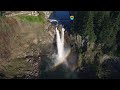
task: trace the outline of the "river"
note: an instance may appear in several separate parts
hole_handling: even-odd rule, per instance
[[[65,30],[69,31],[71,28],[71,23],[70,16],[70,12],[68,11],[52,11],[54,12],[50,15],[49,19],[53,19],[57,20],[59,25],[62,25],[65,29]]]

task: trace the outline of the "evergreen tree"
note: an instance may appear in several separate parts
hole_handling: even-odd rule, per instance
[[[95,42],[96,38],[96,36],[93,29],[94,26],[93,21],[93,16],[94,16],[92,11],[90,11],[89,10],[88,15],[89,16],[87,22],[85,29],[84,36],[88,36],[90,41],[93,42]]]
[[[119,52],[120,44],[119,42],[120,38],[119,40],[120,32],[120,12],[118,11],[77,11],[79,12],[75,12],[75,19],[74,26],[74,30],[76,30],[76,33],[81,35],[82,37],[83,38],[87,36],[89,36],[90,43],[91,42],[100,43],[102,46],[102,51],[105,53],[109,53],[114,54],[118,52]]]
[[[83,36],[83,32],[84,33],[87,22],[89,16],[88,13],[90,12],[86,11],[79,11],[75,13],[75,21],[74,22],[75,26],[74,27],[77,33],[78,33],[82,36]]]
[[[112,51],[115,51],[116,47],[116,36],[118,29],[118,23],[119,17],[118,16],[119,14],[116,15],[116,12],[109,12],[109,13],[105,15],[104,20],[102,24],[102,29],[100,35],[100,39],[101,43],[105,44],[104,45],[103,48],[103,52],[106,53],[108,53]]]
[[[104,11],[95,11],[94,13],[94,17],[93,21],[94,25],[94,30],[95,34],[97,37],[96,43],[97,43],[101,42],[99,41],[100,37],[101,36],[99,36],[102,29],[102,23],[104,19],[104,16],[106,12]]]

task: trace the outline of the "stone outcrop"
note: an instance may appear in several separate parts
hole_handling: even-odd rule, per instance
[[[9,17],[19,15],[25,15],[38,16],[40,14],[36,11],[6,11],[5,14],[6,17]]]
[[[48,19],[53,11],[43,11],[44,15],[45,13],[45,18]]]

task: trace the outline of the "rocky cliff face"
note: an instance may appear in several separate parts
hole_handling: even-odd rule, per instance
[[[25,15],[38,16],[40,14],[36,11],[6,11],[5,14],[6,17],[10,17],[18,15]]]
[[[42,59],[41,58],[41,57],[50,53],[52,53],[51,48],[52,48],[55,34],[54,29],[55,27],[50,25],[49,22],[44,23],[32,22],[25,22],[20,19],[21,18],[15,17],[10,17],[6,18],[0,19],[0,44],[1,42],[0,47],[0,72],[3,72],[0,75],[4,76],[4,78],[38,78],[40,72],[39,69],[40,63]]]
[[[43,11],[45,15],[45,18],[48,19],[50,15],[51,15],[53,11]]]

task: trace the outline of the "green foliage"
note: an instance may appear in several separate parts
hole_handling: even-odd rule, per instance
[[[85,28],[84,35],[85,36],[89,36],[90,43],[91,42],[95,42],[96,38],[96,36],[94,32],[93,27],[94,26],[93,23],[93,13],[91,12],[89,12],[88,16],[89,14],[89,17]]]
[[[120,27],[119,30],[117,33],[116,37],[117,39],[116,38],[117,47],[116,45],[117,49],[116,53],[120,58]]]
[[[75,19],[74,23],[75,21],[74,25],[75,24],[74,28],[76,29],[73,29],[77,31],[76,32],[80,34],[82,36],[83,36],[84,30],[86,26],[87,22],[87,21],[89,17],[88,13],[90,12],[87,11],[79,11],[75,13]]]
[[[27,16],[21,15],[19,16],[22,20],[32,22],[42,22],[43,24],[44,20],[44,17],[42,15],[36,16]]]
[[[105,50],[105,53],[109,53],[110,52],[111,54],[111,50],[113,52],[114,51],[115,53],[116,46],[115,48],[116,44],[116,37],[118,30],[118,26],[120,18],[119,20],[119,14],[116,15],[116,12],[112,12],[112,16],[110,11],[109,15],[106,15],[103,22],[103,26],[101,31],[100,34],[100,42],[104,44],[103,49],[104,52]],[[114,20],[113,18],[114,15]]]
[[[94,14],[93,24],[94,22],[94,31],[97,38],[96,43],[99,43],[100,41],[100,33],[102,29],[102,23],[104,19],[105,13],[106,12],[100,11],[96,12]]]
[[[118,11],[77,11],[79,12],[75,12],[75,19],[74,28],[78,34],[80,34],[82,37],[83,38],[87,36],[89,36],[89,42],[93,42],[97,44],[101,44],[102,45],[102,49],[103,53],[105,53],[115,55],[116,51],[118,51],[120,45],[119,44],[119,39],[118,39],[120,35],[118,34],[117,34],[120,29],[119,30],[120,26],[120,12]]]
[[[96,36],[93,29],[94,26],[93,21],[94,13],[91,11],[79,11],[81,12],[76,12],[75,15],[75,26],[74,27],[77,33],[78,33],[83,37],[89,36],[89,40],[92,42],[94,42],[96,40]]]

